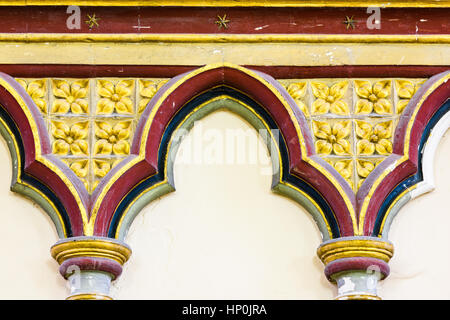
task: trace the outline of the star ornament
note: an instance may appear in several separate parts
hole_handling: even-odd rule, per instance
[[[223,28],[226,29],[228,28],[228,24],[230,21],[229,19],[228,21],[226,14],[222,17],[218,15],[217,18],[218,20],[215,21],[215,22],[218,26],[220,30],[223,26]]]
[[[353,29],[355,29],[355,23],[356,23],[354,19],[353,20],[353,16],[350,17],[346,16],[345,21],[344,19],[343,23],[346,24],[346,28],[347,30],[351,27]]]
[[[89,29],[92,29],[94,26],[99,27],[98,21],[101,19],[96,17],[95,13],[91,16],[88,14],[87,13],[88,20],[85,21],[86,25],[87,23],[89,27]]]

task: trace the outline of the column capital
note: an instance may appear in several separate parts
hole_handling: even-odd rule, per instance
[[[51,255],[60,265],[59,271],[64,278],[69,280],[71,288],[71,295],[67,298],[71,300],[88,299],[112,299],[108,296],[111,281],[117,279],[120,275],[122,271],[122,267],[131,255],[131,249],[125,244],[114,239],[99,237],[74,237],[58,241],[51,249]]]
[[[367,300],[380,299],[376,293],[376,285],[378,281],[387,277],[390,271],[388,263],[393,255],[394,249],[392,243],[383,239],[374,237],[343,237],[327,241],[321,244],[316,252],[325,266],[324,273],[329,281],[338,285],[338,295],[337,299],[365,299]]]
[[[130,247],[124,243],[111,238],[82,236],[78,237],[74,237],[61,240],[51,247],[51,253],[53,258],[60,264],[69,259],[79,257],[88,257],[107,258],[115,261],[123,265],[129,258],[132,252]]]

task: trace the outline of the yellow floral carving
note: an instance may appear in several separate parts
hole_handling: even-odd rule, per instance
[[[88,155],[88,143],[86,139],[88,132],[88,122],[79,122],[72,125],[71,126],[63,122],[53,121],[52,124],[53,124],[52,135],[56,139],[53,144],[53,153],[60,155],[66,155],[70,153],[74,155]]]
[[[373,162],[364,160],[357,160],[357,170],[358,174],[360,177],[365,178],[374,170],[375,166],[375,165]]]
[[[131,131],[131,121],[124,121],[120,122],[113,126],[107,122],[99,122],[96,124],[95,133],[96,136],[99,140],[95,143],[94,150],[94,154],[108,155],[112,154],[119,155],[124,155],[129,154],[130,146],[127,140],[129,138]]]
[[[134,84],[134,80],[120,80],[114,85],[112,81],[106,80],[98,80],[97,83],[98,90],[98,94],[102,97],[99,101],[97,105],[97,114],[110,114],[115,111],[120,114],[131,114],[133,111],[133,103],[130,97],[132,93],[132,91]]]
[[[397,94],[400,99],[397,104],[397,114],[401,114],[404,110],[412,97],[426,80],[423,80],[415,84],[411,81],[407,80],[396,80],[395,82],[397,90]]]
[[[325,154],[327,155],[333,152],[337,155],[351,154],[350,147],[350,143],[348,140],[351,128],[351,124],[350,121],[340,121],[331,126],[331,124],[327,122],[319,121],[313,121],[313,130],[314,134],[318,139],[315,144],[317,154]]]
[[[93,165],[94,163],[94,173],[96,177],[101,179],[102,178],[123,159],[118,159],[114,161],[113,162],[105,160],[94,160]],[[96,190],[95,189],[98,185],[100,181],[101,180],[96,180],[93,185],[92,190]]]
[[[111,165],[109,161],[99,160],[94,160],[94,173],[97,177],[102,178],[111,170]]]
[[[85,179],[88,173],[89,167],[88,161],[87,159],[85,160],[81,160],[72,162],[69,166],[72,171],[78,176],[83,183],[86,189],[88,190],[88,181]]]
[[[41,112],[45,114],[47,113],[47,103],[45,99],[46,93],[46,82],[44,79],[40,80],[33,80],[29,82],[25,80],[21,79],[17,79],[17,80],[21,86],[25,89],[28,94],[33,100]]]
[[[140,85],[140,95],[143,99],[139,101],[138,110],[139,113],[143,111],[149,102],[160,88],[166,83],[169,81],[167,80],[156,81],[150,80],[141,80],[139,81]]]
[[[305,97],[307,88],[307,82],[298,82],[296,83],[292,83],[287,86],[286,90],[295,101],[300,110],[303,112],[306,117],[308,117],[309,113],[306,104],[301,100]]]
[[[337,171],[347,180],[348,180],[352,177],[353,167],[353,161],[351,160],[339,160],[341,161],[337,161],[334,166]]]
[[[357,137],[361,139],[357,144],[357,153],[365,155],[372,155],[375,151],[381,155],[386,155],[392,153],[392,143],[389,139],[392,135],[392,121],[388,121],[377,124],[373,126],[367,122],[361,121],[356,121],[356,131]]]
[[[66,113],[70,111],[73,113],[78,114],[88,113],[88,100],[86,100],[88,89],[89,80],[78,80],[71,82],[64,80],[52,80],[53,88],[53,95],[58,98],[54,102],[52,108],[52,113]]]
[[[78,161],[72,162],[70,165],[70,167],[78,177],[83,178],[85,178],[87,175],[89,166],[88,165],[88,160],[80,160]]]
[[[380,159],[375,161],[370,161],[366,160],[358,159],[356,163],[356,167],[358,175],[361,178],[358,183],[358,190],[364,181],[375,168],[377,165],[381,163],[384,159]]]
[[[349,114],[349,107],[345,101],[341,100],[344,96],[347,90],[348,86],[348,81],[342,81],[335,84],[329,87],[324,83],[315,81],[312,81],[311,84],[313,94],[317,99],[313,102],[312,107],[312,114],[324,114],[330,112],[339,115],[344,115]]]
[[[392,105],[391,101],[387,99],[391,93],[391,80],[382,80],[377,82],[372,85],[369,81],[361,80],[355,80],[356,93],[361,99],[358,100],[356,106],[356,113],[361,114],[368,114],[374,111],[378,114],[385,114],[392,113]]]
[[[343,177],[352,188],[353,190],[353,184],[352,180],[353,174],[353,160],[351,159],[346,159],[335,161],[331,159],[324,159]]]

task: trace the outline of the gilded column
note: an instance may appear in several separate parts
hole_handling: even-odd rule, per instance
[[[58,241],[51,249],[52,256],[60,265],[59,271],[63,277],[69,281],[70,287],[70,293],[67,300],[112,300],[110,293],[110,288],[111,282],[118,278],[122,271],[122,266],[129,258],[131,254],[131,249],[125,244],[114,239],[98,237],[75,237]]]
[[[393,246],[390,242],[374,237],[343,237],[324,242],[318,249],[317,253],[319,257],[325,265],[325,275],[329,281],[336,284],[338,289],[337,300],[378,300],[382,299],[377,295],[377,287],[378,281],[385,279],[389,274],[390,269],[388,263],[393,255]]]

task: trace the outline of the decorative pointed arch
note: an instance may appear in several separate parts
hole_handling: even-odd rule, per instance
[[[352,191],[331,166],[315,154],[309,127],[303,115],[285,89],[270,76],[226,63],[204,67],[174,78],[162,87],[149,103],[140,120],[131,149],[131,156],[114,168],[96,190],[92,214],[95,219],[94,234],[111,237],[123,237],[131,220],[125,215],[136,210],[132,208],[144,190],[151,190],[152,186],[159,186],[156,192],[144,198],[151,202],[153,198],[174,189],[173,182],[167,169],[168,147],[176,135],[174,130],[192,113],[198,113],[202,104],[219,96],[226,96],[250,107],[257,116],[272,130],[279,130],[281,139],[277,143],[280,150],[280,161],[285,171],[275,176],[273,186],[278,192],[286,194],[302,192],[322,215],[319,226],[327,226],[327,233],[324,238],[332,238],[344,235],[352,235],[356,220],[353,210]],[[144,201],[138,204],[139,209],[143,206]],[[121,225],[124,221],[129,223]]]
[[[92,195],[88,194],[81,181],[68,166],[52,154],[49,135],[42,116],[31,98],[14,79],[4,74],[0,74],[0,131],[8,142],[14,165],[12,189],[32,198],[41,205],[52,218],[61,237],[92,236],[123,239],[133,219],[143,206],[157,197],[174,190],[172,160],[181,139],[179,128],[189,129],[194,121],[219,108],[225,108],[242,116],[256,128],[268,131],[266,142],[270,150],[275,170],[272,187],[274,191],[294,199],[305,207],[314,217],[325,240],[353,236],[384,236],[387,232],[389,223],[402,204],[421,193],[431,189],[430,165],[423,166],[425,158],[429,164],[431,158],[425,150],[431,150],[448,126],[449,97],[450,91],[448,81],[450,72],[439,74],[428,80],[414,96],[400,119],[395,133],[393,154],[389,156],[370,173],[355,194],[343,177],[332,166],[316,153],[309,124],[293,99],[281,84],[266,74],[226,63],[204,66],[176,77],[164,84],[155,94],[140,117],[129,154],[102,179]],[[280,133],[277,138],[272,132]]]

